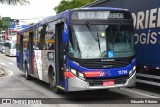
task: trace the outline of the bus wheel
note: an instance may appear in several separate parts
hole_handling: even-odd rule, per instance
[[[60,91],[56,86],[56,75],[54,74],[52,75],[51,73],[50,78],[50,88],[54,93],[58,94],[62,93]],[[53,74],[53,71],[52,72]]]
[[[29,74],[28,73],[28,68],[29,67],[25,66],[25,76],[26,80],[30,80],[31,78]]]
[[[50,89],[54,89],[52,88],[56,86],[56,82],[55,78],[56,80],[55,76],[51,77],[50,78]]]

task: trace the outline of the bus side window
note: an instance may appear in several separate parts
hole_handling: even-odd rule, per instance
[[[49,43],[49,48],[47,49],[51,50],[54,50],[54,46],[55,48],[54,43],[50,44]]]
[[[33,36],[33,49],[35,50],[39,50],[39,43],[38,32],[37,34],[38,30],[39,29],[34,29]]]
[[[24,33],[23,40],[23,50],[25,51],[29,49],[28,45],[29,47],[29,32],[25,32],[27,33]]]
[[[55,24],[56,23],[52,22],[48,24],[47,29],[47,35],[45,39],[46,43],[48,47],[46,48],[49,50],[54,50],[55,48]]]
[[[40,39],[39,48],[40,50],[44,50],[45,42],[45,38],[47,33],[46,32],[47,24],[44,24],[42,27],[41,31],[40,32],[39,31],[40,35],[39,41]]]

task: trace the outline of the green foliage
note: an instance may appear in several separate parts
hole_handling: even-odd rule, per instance
[[[0,30],[4,30],[8,29],[9,26],[5,25],[1,19],[0,22]]]
[[[58,6],[57,6],[53,9],[55,10],[57,14],[64,11],[68,9],[78,8],[88,4],[95,1],[96,0],[61,0],[61,1]]]
[[[1,19],[0,22],[0,30],[3,26],[3,23]]]

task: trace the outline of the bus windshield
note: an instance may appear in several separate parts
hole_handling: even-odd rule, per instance
[[[16,49],[16,43],[10,43],[10,49]]]
[[[71,26],[71,33],[69,45],[69,55],[72,57],[82,59],[101,58],[112,58],[129,57],[134,55],[133,42],[133,26],[129,25],[93,25],[87,26],[87,24],[85,25],[75,25]],[[111,57],[109,57],[109,52],[113,52],[113,56]]]

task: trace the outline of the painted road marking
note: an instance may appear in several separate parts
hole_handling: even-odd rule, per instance
[[[13,63],[11,62],[7,62],[11,65],[13,65]]]
[[[4,70],[9,72],[8,76],[14,75],[12,74],[14,73],[10,70],[4,67],[3,68]]]
[[[6,64],[2,62],[0,64],[6,66]]]
[[[153,96],[146,94],[135,91],[123,88],[119,88],[122,90],[130,92],[144,96],[152,98],[158,98],[160,97]]]

